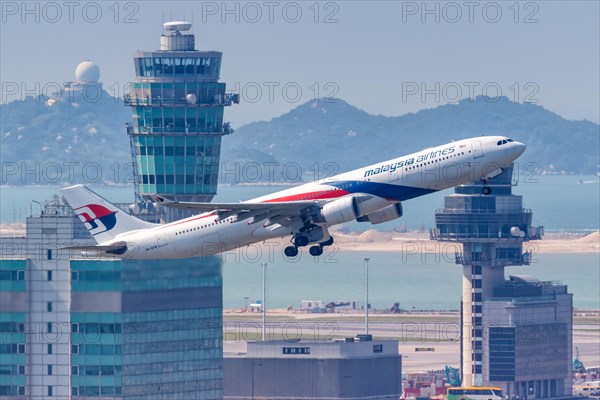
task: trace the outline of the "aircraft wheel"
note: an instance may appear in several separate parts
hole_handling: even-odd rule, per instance
[[[330,238],[326,241],[319,244],[323,247],[327,246],[331,246],[334,242],[334,239],[331,235]]]
[[[294,238],[294,244],[296,247],[300,247],[308,245],[309,241],[309,239],[305,236],[299,235]]]
[[[323,254],[323,248],[319,245],[314,246],[310,247],[309,251],[310,255],[315,256],[319,256]]]
[[[288,246],[284,248],[284,253],[286,257],[295,257],[298,255],[298,251],[297,247],[293,246]]]
[[[490,195],[492,193],[492,189],[490,187],[486,186],[484,186],[482,190],[482,193],[485,195]]]

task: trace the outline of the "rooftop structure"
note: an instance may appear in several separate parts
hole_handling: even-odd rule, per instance
[[[224,399],[246,399],[255,398],[280,400],[294,398],[327,400],[342,399],[398,399],[401,394],[401,357],[398,353],[398,340],[371,340],[370,335],[360,335],[359,337],[333,342],[276,341],[248,342],[246,354],[225,355],[224,364]]]

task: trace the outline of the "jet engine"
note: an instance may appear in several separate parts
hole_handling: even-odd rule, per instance
[[[403,215],[403,210],[401,202],[399,202],[390,205],[379,210],[368,214],[357,219],[358,222],[371,222],[371,224],[378,224],[390,221],[399,218]]]
[[[332,225],[351,221],[357,218],[360,214],[357,198],[349,196],[325,204],[321,209],[321,216],[325,221],[327,223]]]

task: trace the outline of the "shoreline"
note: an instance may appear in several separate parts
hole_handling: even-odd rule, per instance
[[[329,229],[335,241],[333,246],[339,251],[350,252],[393,252],[453,254],[462,252],[462,245],[457,242],[441,242],[429,239],[429,234],[425,232],[382,232],[372,229],[362,232],[347,232],[335,229]],[[569,232],[553,233],[545,233],[543,239],[539,240],[523,242],[523,250],[536,254],[571,254],[575,253],[592,254],[600,254],[600,230],[587,234]],[[25,223],[9,223],[0,225],[0,238],[20,238],[25,237]],[[267,239],[270,246],[276,244],[282,248],[289,244],[289,238]],[[262,246],[264,242],[260,242],[255,245]]]
[[[442,242],[430,239],[428,233],[414,232],[405,233],[387,232],[379,232],[375,230],[369,230],[362,233],[348,233],[332,232],[341,251],[375,251],[400,252],[404,251],[411,252],[417,251],[425,253],[442,253],[446,254],[462,252],[462,245],[457,242]],[[523,250],[534,254],[581,253],[600,253],[600,230],[585,235],[570,233],[547,233],[542,240],[523,242]]]
[[[349,252],[383,252],[441,254],[454,256],[454,253],[462,253],[462,244],[455,242],[441,242],[429,239],[429,233],[419,232],[409,232],[405,233],[393,232],[380,232],[373,229],[361,233],[357,232],[344,232],[330,228],[331,235],[336,239],[333,245],[334,251]],[[600,254],[600,231],[595,231],[586,235],[571,233],[550,233],[545,235],[545,239],[527,242],[523,242],[523,250],[534,254]],[[289,244],[289,237],[270,239],[265,242],[260,242],[253,245],[263,247],[266,242],[271,249],[275,245],[282,249]]]

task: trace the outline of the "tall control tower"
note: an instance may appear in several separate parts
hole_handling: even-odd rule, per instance
[[[487,195],[482,194],[482,185],[478,182],[457,187],[454,194],[446,196],[444,208],[435,213],[436,227],[431,233],[432,239],[444,242],[462,243],[463,251],[456,254],[456,264],[462,265],[463,283],[461,306],[461,360],[462,386],[498,386],[511,396],[544,398],[569,394],[570,389],[570,376],[572,313],[572,295],[567,293],[566,286],[548,282],[542,282],[528,275],[512,275],[505,279],[505,267],[527,265],[532,262],[532,251],[523,251],[523,243],[542,238],[542,228],[532,226],[532,211],[524,208],[522,196],[512,194],[513,167],[488,181]]]
[[[163,24],[165,32],[160,39],[160,51],[139,51],[135,53],[134,61],[137,80],[132,86],[131,92],[125,96],[125,104],[133,108],[133,126],[127,126],[127,132],[130,138],[134,168],[136,197],[143,202],[152,203],[152,195],[160,195],[178,201],[211,201],[217,188],[221,141],[222,136],[233,133],[228,123],[223,123],[224,107],[238,102],[239,96],[225,93],[226,83],[219,82],[222,53],[215,51],[195,51],[195,37],[190,32],[191,22],[168,22]],[[161,209],[161,218],[168,222],[192,215],[189,210]]]

